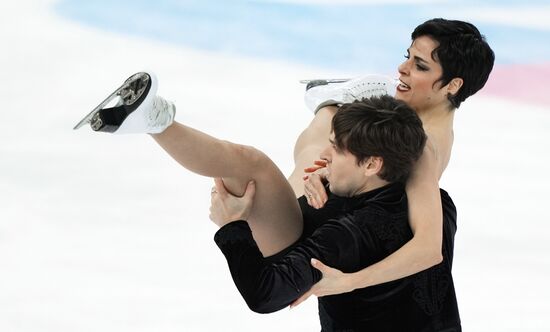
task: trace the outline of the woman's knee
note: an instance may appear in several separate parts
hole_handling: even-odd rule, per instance
[[[264,171],[271,170],[274,166],[274,165],[270,158],[263,152],[254,147],[246,145],[237,145],[235,153],[236,153],[235,157],[246,162],[248,172],[251,176],[254,174],[263,173]]]
[[[239,152],[238,152],[243,158],[252,162],[264,162],[264,160],[268,158],[267,157],[263,152],[256,148],[252,146],[244,145],[239,145]]]

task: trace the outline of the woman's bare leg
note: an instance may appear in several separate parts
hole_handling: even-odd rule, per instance
[[[228,191],[238,196],[243,195],[247,184],[250,180],[256,181],[256,192],[254,206],[248,221],[259,248],[264,256],[269,256],[279,252],[297,241],[302,232],[303,224],[300,210],[292,189],[282,173],[268,157],[257,149],[220,140],[182,124],[175,122],[161,133],[152,135],[159,145],[165,150],[178,162],[187,169],[195,173],[205,176],[222,178]]]
[[[314,118],[307,128],[301,133],[296,142],[294,150],[294,155],[295,167],[293,173],[289,176],[288,180],[297,198],[304,194],[303,180],[304,168],[312,166],[314,160],[318,160],[321,152],[329,143],[329,138],[332,119],[337,110],[337,106],[329,106],[320,109],[316,114]]]
[[[275,254],[297,241],[301,234],[303,225],[300,209],[295,198],[304,195],[303,182],[304,168],[311,166],[328,143],[332,119],[337,110],[334,105],[319,110],[309,125],[297,139],[294,150],[295,169],[287,180],[278,168],[265,154],[251,147],[223,141],[176,122],[159,134],[152,135],[159,145],[184,167],[193,172],[207,177],[222,177],[227,190],[238,196],[244,193],[247,183],[251,180],[256,180],[257,188],[254,206],[249,222],[255,239],[264,256]]]

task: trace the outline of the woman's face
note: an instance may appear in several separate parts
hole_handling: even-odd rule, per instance
[[[443,105],[448,107],[450,103],[446,97],[447,93],[446,87],[442,87],[440,82],[435,83],[442,75],[442,68],[440,64],[432,59],[432,51],[438,46],[437,42],[427,36],[421,36],[414,40],[410,47],[407,51],[406,60],[398,67],[400,83],[397,88],[395,97],[405,102],[416,111],[419,112]]]

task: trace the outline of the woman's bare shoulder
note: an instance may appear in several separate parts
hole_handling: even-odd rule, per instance
[[[439,179],[446,168],[450,160],[454,138],[454,133],[452,129],[440,129],[426,128],[427,141],[426,142],[426,148],[424,149],[424,153],[427,154],[427,158],[433,162],[437,164],[438,173]]]

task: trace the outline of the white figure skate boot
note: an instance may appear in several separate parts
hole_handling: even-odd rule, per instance
[[[89,122],[94,131],[108,132],[118,134],[141,133],[148,133],[153,134],[162,132],[173,123],[175,112],[175,106],[161,97],[156,95],[158,84],[157,80],[154,74],[149,72],[140,72],[129,77],[126,81],[74,127],[74,129],[78,129]],[[116,102],[113,107],[106,108],[107,104],[112,104],[116,99]]]
[[[300,81],[307,84],[306,91],[304,99],[307,107],[315,113],[322,107],[334,105],[339,105],[374,96],[389,95],[394,96],[398,82],[399,81],[382,75],[369,75],[353,79],[338,79],[318,80]]]

